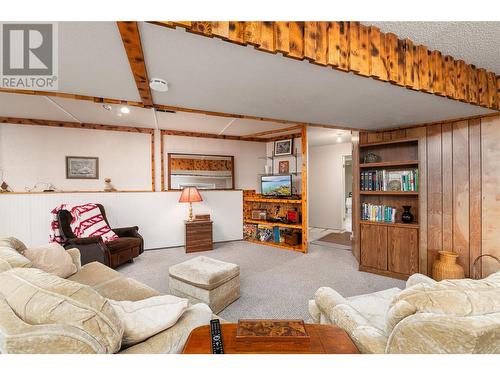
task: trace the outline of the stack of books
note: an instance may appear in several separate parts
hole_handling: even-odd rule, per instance
[[[360,185],[362,191],[410,191],[414,192],[418,191],[418,169],[412,169],[408,170],[401,170],[397,171],[393,170],[380,170],[362,171]]]
[[[396,213],[396,208],[383,205],[376,205],[367,203],[363,203],[361,209],[361,220],[391,223],[395,223]]]

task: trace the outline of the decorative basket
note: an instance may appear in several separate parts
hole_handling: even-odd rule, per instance
[[[368,152],[364,157],[364,163],[374,163],[382,161],[380,156],[375,154],[371,152]]]
[[[432,269],[432,276],[436,281],[440,281],[446,279],[463,279],[465,276],[463,267],[457,263],[458,254],[451,251],[439,251],[439,258],[434,261]]]
[[[482,274],[477,271],[476,267],[480,259],[484,257],[489,257],[497,261],[500,266],[500,259],[497,257],[493,255],[489,254],[484,254],[475,258],[475,259],[471,268],[471,278],[478,279],[482,278]]]

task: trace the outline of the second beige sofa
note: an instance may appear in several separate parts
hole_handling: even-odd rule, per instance
[[[100,263],[94,262],[81,266],[79,249],[68,249],[78,271],[67,279],[90,287],[103,297],[119,301],[127,300],[132,302],[161,294],[157,291],[135,280],[124,276],[118,272]],[[117,352],[123,354],[133,353],[142,354],[180,353],[191,331],[196,327],[207,324],[213,316],[207,306],[203,304],[197,304],[190,307],[182,316],[175,325],[157,334],[142,342]],[[0,295],[0,353],[71,353],[71,347],[66,351],[64,347],[58,346],[56,351],[52,350],[43,344],[43,340],[35,339],[32,346],[23,346],[22,351],[17,351],[14,346],[7,345],[9,338],[29,334],[36,331],[37,326],[24,321],[13,312],[6,299]],[[32,264],[28,262],[20,263],[18,258],[14,263],[11,258],[3,257],[2,262],[2,268],[0,272],[19,267],[30,268]],[[2,245],[5,251],[7,242],[3,240]]]

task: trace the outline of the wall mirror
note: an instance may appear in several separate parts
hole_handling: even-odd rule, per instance
[[[234,156],[209,155],[197,154],[168,153],[168,190],[179,190],[184,188],[193,186],[199,189],[234,189]]]

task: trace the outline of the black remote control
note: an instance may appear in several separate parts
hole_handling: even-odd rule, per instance
[[[219,319],[214,319],[210,321],[210,331],[211,335],[212,351],[213,354],[224,354],[224,350],[223,341],[220,322]]]

